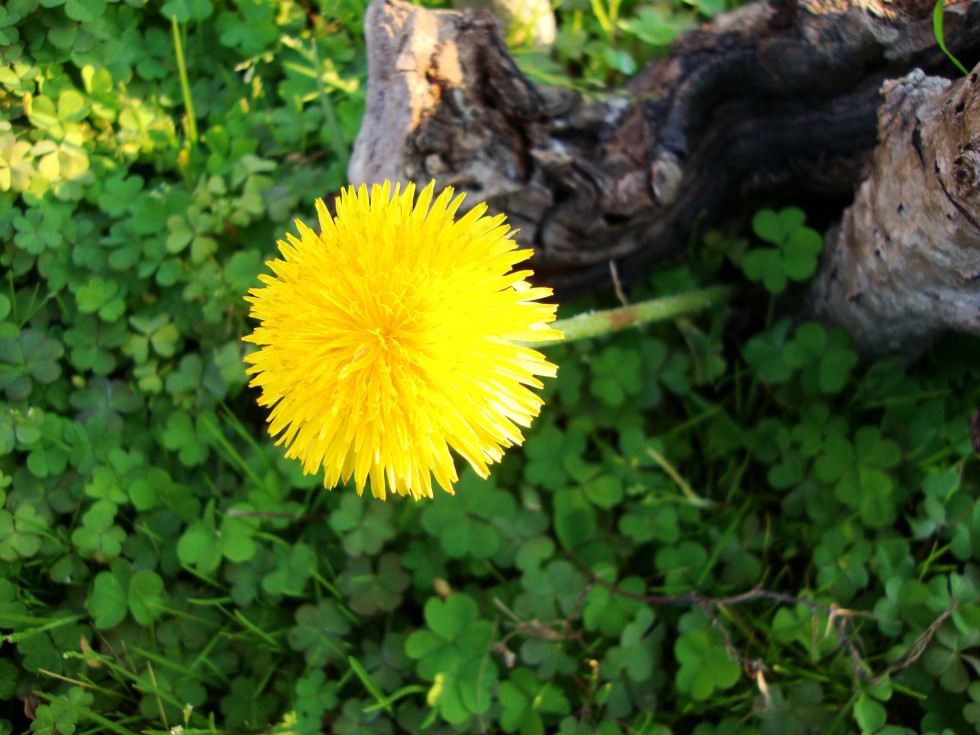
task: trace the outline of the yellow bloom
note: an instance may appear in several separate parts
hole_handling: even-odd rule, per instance
[[[448,188],[434,198],[434,181],[415,196],[415,187],[385,184],[344,190],[338,198],[335,218],[318,199],[320,235],[297,220],[299,235],[278,243],[283,258],[267,262],[274,274],[259,276],[265,286],[250,290],[251,316],[261,323],[246,339],[261,348],[246,357],[252,386],[261,388],[260,405],[271,407],[269,432],[288,447],[286,456],[301,459],[306,474],[325,469],[324,485],[330,487],[353,476],[359,495],[369,477],[373,494],[384,500],[387,492],[432,498],[432,477],[450,494],[458,478],[450,448],[464,458],[480,476],[488,476],[488,465],[502,459],[502,449],[523,442],[521,431],[538,414],[542,401],[530,388],[543,387],[535,376],[554,376],[557,369],[538,352],[513,342],[561,339],[563,334],[547,325],[555,318],[555,306],[536,302],[552,294],[550,289],[533,287],[525,280],[532,272],[510,270],[532,252],[518,249],[502,215],[489,217],[482,203],[455,222],[453,218],[463,198]]]

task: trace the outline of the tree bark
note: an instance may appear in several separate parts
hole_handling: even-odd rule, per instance
[[[846,326],[865,349],[874,352],[915,351],[947,328],[980,334],[980,93],[980,64],[969,76],[954,83],[918,72],[886,85],[878,119],[881,142],[875,151],[873,171],[861,184],[854,204],[845,212],[841,225],[828,233],[822,270],[814,285],[816,312]]]
[[[625,281],[643,276],[654,262],[683,255],[695,229],[771,198],[842,208],[851,201],[877,142],[876,117],[882,84],[918,68],[955,75],[932,35],[932,0],[785,0],[747,5],[679,38],[668,57],[653,63],[610,99],[588,99],[569,91],[536,87],[521,74],[500,38],[496,21],[486,12],[431,11],[396,0],[373,0],[365,17],[369,69],[367,111],[348,169],[351,182],[430,180],[468,192],[470,204],[482,201],[507,214],[523,245],[535,248],[534,269],[564,297],[611,284],[611,263]],[[876,320],[908,312],[880,310],[866,294],[882,288],[882,270],[857,283],[844,278],[861,256],[846,256],[862,238],[857,223],[874,223],[874,215],[850,214],[825,259],[837,274],[820,276],[820,312],[848,324],[871,349],[896,348],[915,334],[875,340]],[[945,19],[947,47],[969,64],[980,58],[980,3],[975,0],[947,7]],[[953,190],[932,187],[916,200],[945,207],[965,172],[943,157],[944,176],[954,176]],[[964,123],[943,151],[971,143]],[[876,160],[875,175],[887,179],[892,162]],[[834,305],[864,303],[859,317]],[[921,290],[925,284],[897,282],[896,301],[910,285]],[[922,127],[929,134],[950,135],[952,127]],[[919,99],[892,84],[887,94]],[[957,264],[964,273],[980,272],[980,265]],[[910,88],[935,89],[935,83],[915,81]],[[959,312],[956,329],[974,325]],[[967,97],[976,97],[977,85],[963,84]],[[890,229],[891,246],[907,232]],[[880,196],[891,196],[889,186],[873,186]],[[960,116],[977,118],[975,104]],[[958,210],[959,222],[971,222]]]

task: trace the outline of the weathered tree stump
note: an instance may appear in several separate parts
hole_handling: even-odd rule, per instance
[[[884,87],[884,102],[879,111],[881,141],[875,152],[872,174],[860,184],[855,202],[845,213],[841,225],[828,233],[823,268],[815,284],[816,311],[846,326],[865,349],[877,352],[916,351],[945,328],[980,333],[980,93],[980,64],[969,76],[954,83],[917,71]]]
[[[521,74],[501,41],[496,21],[486,12],[430,11],[395,0],[373,0],[365,19],[369,55],[368,108],[349,168],[351,182],[438,179],[507,214],[523,245],[535,248],[534,268],[564,296],[609,285],[612,262],[625,281],[647,273],[654,261],[683,254],[693,230],[734,212],[750,210],[769,197],[846,206],[868,170],[877,142],[877,116],[883,84],[921,67],[930,73],[957,74],[934,40],[931,0],[787,0],[749,4],[679,38],[669,56],[650,65],[615,96],[601,100],[584,98],[570,91],[538,88]],[[938,325],[920,321],[883,339],[872,336],[891,317],[909,322],[910,311],[878,307],[867,291],[883,291],[886,269],[848,280],[861,256],[856,241],[865,242],[858,227],[874,223],[885,205],[879,202],[877,214],[851,210],[833,241],[819,288],[819,311],[848,325],[870,349],[895,349],[943,325],[977,330],[962,308],[942,310]],[[963,250],[959,261],[935,260],[958,270],[953,280],[968,290],[980,264],[970,257],[971,240],[952,226],[975,227],[976,190],[967,173],[977,146],[968,130],[976,130],[976,84],[963,83],[961,123],[916,126],[921,133],[954,137],[928,143],[928,150],[943,150],[942,176],[952,178],[952,189],[930,186],[916,201],[955,210],[959,219],[943,231]],[[945,17],[947,46],[968,64],[980,59],[980,1],[949,5]],[[928,90],[941,93],[947,82],[911,81],[908,94],[895,84],[885,87],[895,109],[897,95],[921,101]],[[908,207],[914,197],[903,188],[875,185],[853,207],[869,207],[872,197],[901,196]],[[873,176],[888,179],[893,161],[878,155]],[[889,226],[890,248],[897,253],[908,230]],[[923,280],[895,281],[897,301],[908,288],[928,289]],[[952,290],[944,287],[931,304],[954,298]],[[856,316],[836,304],[864,304]],[[950,110],[939,104],[926,107],[938,116]],[[892,256],[891,268],[906,267]]]

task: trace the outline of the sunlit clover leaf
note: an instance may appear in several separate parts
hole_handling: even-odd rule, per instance
[[[28,110],[28,118],[35,128],[57,137],[63,136],[65,132],[60,123],[57,113],[55,101],[46,95],[39,94],[30,99]],[[49,145],[54,142],[51,138],[43,138],[38,142],[43,144],[39,150],[43,151],[49,149]],[[37,152],[38,148],[34,147],[32,151]]]
[[[716,689],[720,691],[730,688],[739,680],[740,668],[737,662],[731,658],[718,631],[712,628],[691,630],[683,634],[675,643],[674,652],[680,667],[675,678],[675,685],[680,692],[690,695],[694,700],[701,701],[707,700]]]
[[[89,170],[90,164],[87,152],[80,144],[67,140],[56,143],[46,139],[35,144],[33,152],[37,158],[37,168],[38,174],[54,184],[54,192],[61,199],[76,200],[80,198],[80,190],[74,187],[60,185],[79,181]]]
[[[510,671],[508,678],[500,684],[498,697],[501,707],[500,724],[503,730],[508,733],[519,732],[523,735],[542,735],[545,731],[545,718],[550,722],[570,712],[570,704],[561,689],[553,682],[539,680],[531,670],[523,667]]]
[[[35,175],[33,159],[32,146],[29,142],[19,140],[10,132],[0,135],[0,191],[24,192],[30,187],[31,178]]]
[[[489,655],[493,627],[490,621],[477,619],[478,609],[475,601],[466,595],[455,594],[444,600],[432,598],[425,604],[424,615],[428,629],[415,631],[406,640],[405,649],[408,656],[418,660],[417,668],[419,675],[433,683],[428,695],[428,701],[448,723],[460,724],[473,714],[483,714],[490,706],[490,692],[496,680],[497,670]]]
[[[310,604],[303,605],[296,610],[295,617],[296,623],[290,631],[288,637],[290,647],[296,651],[302,652],[309,667],[322,667],[332,661],[345,656],[344,640],[350,631],[350,622],[340,611],[333,600],[324,600],[316,605]]]
[[[113,322],[121,317],[125,309],[124,293],[117,282],[113,280],[107,280],[97,275],[92,277],[74,293],[79,311],[83,314],[90,314],[97,313],[100,318],[107,322]]]

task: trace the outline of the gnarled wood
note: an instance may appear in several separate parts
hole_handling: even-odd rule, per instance
[[[980,334],[980,64],[971,74],[955,83],[916,72],[884,86],[884,102],[879,111],[880,144],[875,152],[873,172],[861,185],[854,204],[845,213],[840,227],[828,233],[823,270],[815,283],[816,311],[846,326],[865,349],[880,352],[916,350],[946,328]]]
[[[373,0],[365,21],[369,53],[368,105],[349,171],[352,183],[391,180],[437,181],[471,193],[470,202],[487,201],[493,209],[507,213],[523,244],[535,248],[534,269],[564,295],[609,284],[611,260],[625,279],[642,276],[654,261],[683,253],[694,227],[756,203],[770,193],[842,203],[849,201],[876,144],[876,116],[882,83],[916,68],[950,69],[932,34],[932,1],[844,0],[802,0],[749,4],[681,37],[667,57],[651,65],[612,99],[591,101],[569,91],[537,88],[520,73],[500,39],[495,20],[485,12],[430,11],[395,0]],[[980,2],[961,3],[945,15],[948,47],[970,64],[980,56]]]

